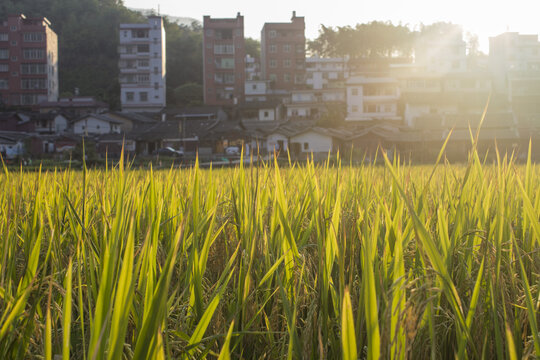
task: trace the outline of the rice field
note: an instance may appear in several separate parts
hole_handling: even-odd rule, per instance
[[[532,163],[520,164],[501,154],[496,163],[487,164],[473,151],[466,165],[450,165],[442,159],[433,166],[414,166],[385,158],[384,165],[308,164],[279,167],[273,163],[224,169],[137,170],[122,162],[112,169],[29,172],[5,170],[0,176],[0,359],[8,359],[298,359],[515,359],[540,357],[540,169]]]

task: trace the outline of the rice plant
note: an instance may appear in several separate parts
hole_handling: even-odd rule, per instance
[[[227,169],[200,169],[198,165],[188,169],[150,170],[133,169],[122,162],[114,168],[31,172],[4,170],[0,179],[0,359],[46,358],[81,359],[262,359],[357,359],[475,359],[540,358],[540,170],[531,161],[518,165],[511,155],[498,154],[496,163],[484,163],[473,149],[466,165],[451,165],[441,156],[435,166],[415,166],[386,158],[384,165],[305,164],[280,167],[273,162]]]

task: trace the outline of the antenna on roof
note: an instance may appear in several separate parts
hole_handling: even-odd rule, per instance
[[[158,14],[156,15],[160,16],[160,4],[158,4]]]

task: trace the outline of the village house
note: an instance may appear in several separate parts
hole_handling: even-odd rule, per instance
[[[88,114],[79,119],[73,121],[72,125],[73,133],[77,135],[95,135],[115,133],[119,134],[121,132],[121,128],[122,122],[102,115],[96,114]]]

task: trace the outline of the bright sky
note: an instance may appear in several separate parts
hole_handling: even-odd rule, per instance
[[[262,26],[266,22],[288,22],[294,9],[298,16],[304,16],[306,24],[306,38],[311,39],[316,38],[321,24],[328,26],[342,26],[368,22],[375,20],[406,24],[413,27],[421,23],[428,24],[438,21],[449,21],[463,26],[464,33],[471,32],[479,36],[481,50],[487,53],[489,46],[488,37],[497,35],[508,30],[525,34],[537,34],[540,30],[539,12],[540,4],[535,1],[525,0],[375,0],[368,1],[360,0],[333,0],[329,1],[299,0],[294,1],[288,0],[239,0],[233,1],[210,0],[123,0],[126,6],[136,8],[158,8],[158,3],[162,14],[183,17],[191,17],[202,21],[203,14],[215,17],[235,17],[238,10],[244,17],[245,36],[259,39]]]

